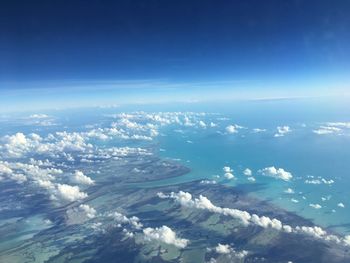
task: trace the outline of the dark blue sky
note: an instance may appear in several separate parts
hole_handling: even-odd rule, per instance
[[[80,81],[159,80],[169,83],[223,81],[252,81],[255,85],[263,88],[267,86],[283,89],[283,83],[292,83],[296,86],[338,85],[344,87],[349,82],[350,56],[350,1],[345,0],[327,1],[298,0],[254,1],[187,0],[101,1],[83,0],[31,1],[3,0],[0,6],[0,84],[3,89],[47,86],[53,83],[66,83]]]

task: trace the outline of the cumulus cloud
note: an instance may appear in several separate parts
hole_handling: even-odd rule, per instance
[[[234,179],[235,178],[233,174],[233,173],[228,172],[224,174],[224,177],[228,179]]]
[[[275,218],[270,218],[266,216],[259,216],[255,214],[250,214],[249,212],[237,209],[231,208],[223,208],[215,205],[207,198],[201,195],[197,198],[192,198],[191,194],[187,192],[179,191],[178,193],[172,192],[169,194],[165,194],[161,192],[157,194],[159,198],[164,199],[173,199],[181,205],[185,207],[198,209],[220,214],[234,218],[240,220],[243,224],[247,226],[251,224],[259,226],[263,228],[271,228],[288,233],[296,233],[309,235],[326,241],[331,241],[345,245],[350,246],[350,235],[343,238],[328,233],[320,227],[316,226],[299,226],[293,227],[289,225],[283,223],[279,220]]]
[[[247,176],[252,176],[252,170],[248,168],[246,168],[243,172],[244,175]]]
[[[309,204],[309,206],[315,209],[319,209],[323,207],[322,206],[318,204]]]
[[[70,224],[80,224],[86,222],[87,220],[95,218],[96,214],[97,213],[95,209],[86,204],[82,204],[78,206],[71,208],[66,211],[67,219],[67,223]]]
[[[291,130],[289,126],[278,126],[277,129],[277,133],[275,133],[274,137],[281,137],[285,135],[286,134],[291,132]]]
[[[292,188],[288,188],[283,192],[289,194],[294,194],[295,193],[293,189]]]
[[[117,223],[118,225],[119,223],[121,227],[121,224],[128,224],[132,226],[133,228],[138,229],[142,229],[143,225],[138,217],[134,216],[133,216],[129,218],[121,213],[119,212],[113,212],[115,213],[110,213],[109,216],[113,218]]]
[[[244,250],[240,251],[237,251],[229,245],[227,244],[221,244],[219,243],[215,248],[215,252],[219,254],[230,254],[240,259],[241,259],[248,255],[248,251]]]
[[[260,170],[259,171],[262,175],[272,177],[277,179],[281,179],[285,181],[288,181],[293,177],[291,173],[286,171],[282,168],[276,168],[273,166],[269,167],[267,167]]]
[[[164,243],[173,245],[179,248],[184,248],[188,245],[189,241],[189,240],[181,238],[178,238],[176,233],[170,228],[164,225],[162,227],[156,228],[150,228],[150,227],[143,229],[143,232],[145,236],[145,239],[149,241],[154,240],[156,240]]]
[[[345,208],[345,205],[344,204],[340,202],[340,203],[337,204],[338,207]]]
[[[228,134],[231,134],[238,133],[238,130],[243,128],[244,127],[234,124],[232,125],[228,125],[225,129]]]
[[[224,168],[223,166],[223,171],[226,173],[232,173],[233,171],[229,166],[225,166]]]
[[[80,191],[79,187],[77,186],[73,186],[65,184],[58,184],[57,187],[56,192],[53,197],[53,199],[57,199],[57,198],[63,201],[67,201],[71,202],[83,199],[87,197],[88,195],[85,193]]]
[[[334,183],[334,180],[332,179],[326,180],[328,179],[323,178],[313,179],[311,176],[310,178],[312,179],[306,179],[305,182],[307,184],[316,184],[314,185],[323,184],[330,185]]]
[[[215,247],[215,251],[220,254],[227,254],[231,252],[231,248],[230,246],[226,244],[227,245],[221,244],[220,243]]]
[[[73,178],[73,181],[79,184],[92,185],[94,184],[94,181],[89,177],[85,175],[84,174],[82,171],[77,171],[79,170],[75,171]]]

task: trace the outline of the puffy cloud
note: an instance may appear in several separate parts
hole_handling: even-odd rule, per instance
[[[296,199],[292,198],[291,201],[291,202],[295,203],[299,203],[300,202]]]
[[[273,177],[274,178],[281,179],[285,181],[288,181],[293,177],[291,173],[286,171],[282,168],[276,168],[273,166],[269,167],[267,167],[260,170],[258,171],[265,176]]]
[[[71,202],[83,199],[87,197],[88,195],[85,193],[80,191],[79,187],[77,186],[73,186],[65,184],[58,184],[57,186],[56,193],[54,193],[53,199],[59,198],[60,200],[67,201]]]
[[[223,171],[226,173],[232,173],[233,171],[229,166],[225,166],[224,168],[223,166]]]
[[[237,127],[236,125],[230,125],[225,128],[226,132],[230,134],[237,133],[238,132]]]
[[[84,174],[82,171],[75,171],[74,177],[73,178],[74,182],[79,183],[77,184],[93,185],[94,183],[94,181],[89,177],[85,175]]]
[[[114,212],[114,213],[109,214],[109,216],[113,217],[114,220],[119,224],[128,224],[135,228],[136,229],[142,229],[143,225],[140,221],[138,217],[134,216],[133,216],[129,218],[124,215],[123,214],[118,212]]]
[[[92,207],[86,204],[82,204],[77,207],[75,207],[68,209],[66,213],[67,217],[67,223],[70,224],[80,224],[86,222],[87,220],[95,218],[96,214],[96,210]]]
[[[286,134],[291,132],[291,130],[289,126],[278,126],[277,129],[277,133],[275,133],[274,137],[281,137],[285,135]]]
[[[247,180],[249,180],[251,182],[255,182],[257,180],[253,177],[248,177]]]
[[[0,174],[6,174],[8,175],[13,173],[12,169],[7,165],[9,164],[5,162],[1,162],[0,160]]]
[[[309,235],[321,239],[325,241],[332,241],[346,245],[350,246],[350,235],[346,237],[342,238],[328,233],[320,227],[316,226],[297,226],[293,228],[292,226],[283,223],[279,220],[275,218],[270,218],[266,216],[259,216],[255,214],[250,214],[249,212],[231,208],[224,208],[213,205],[210,200],[205,197],[201,195],[197,198],[193,199],[191,193],[181,191],[177,193],[172,192],[168,195],[163,193],[158,193],[158,197],[165,199],[169,198],[174,200],[182,205],[182,206],[190,208],[195,208],[211,212],[220,214],[241,220],[244,225],[249,225],[251,224],[260,226],[264,228],[271,228],[288,233],[297,233]]]
[[[315,209],[319,209],[323,207],[322,206],[318,204],[309,204],[309,206]]]
[[[345,208],[345,205],[344,204],[340,202],[340,203],[337,204],[338,207]]]
[[[162,227],[156,228],[150,228],[150,227],[143,229],[143,231],[146,240],[155,240],[169,244],[173,245],[179,248],[184,248],[188,245],[189,241],[189,240],[181,238],[178,238],[176,233],[170,228],[164,225]]]
[[[201,128],[206,128],[207,126],[205,122],[201,120],[202,121],[198,121],[200,122],[198,123]]]
[[[226,244],[227,245],[221,244],[220,243],[215,247],[215,251],[220,254],[229,254],[231,252],[231,248],[230,246]]]
[[[233,174],[229,172],[228,172],[224,174],[224,177],[228,179],[234,179],[235,178]]]
[[[223,166],[224,176],[225,178],[230,179],[232,179],[236,177],[233,175],[233,171],[229,166],[225,166],[224,168]]]
[[[252,176],[252,170],[248,168],[246,168],[243,172],[244,175],[247,176]]]
[[[219,254],[230,254],[237,258],[241,259],[248,255],[248,251],[244,250],[240,251],[237,251],[229,245],[225,244],[221,244],[219,243],[215,248],[215,252]]]
[[[323,178],[319,178],[321,179],[306,179],[305,182],[307,184],[323,184],[321,183],[328,185],[330,185],[334,183],[334,180],[332,179],[327,180]]]
[[[295,193],[293,189],[292,188],[288,188],[283,192],[289,194],[294,194]]]

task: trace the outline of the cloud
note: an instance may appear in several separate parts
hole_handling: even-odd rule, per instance
[[[73,181],[79,184],[92,185],[94,184],[94,181],[89,177],[85,175],[84,175],[82,171],[77,171],[79,170],[75,171],[74,178],[73,176]]]
[[[328,179],[320,178],[319,176],[319,179],[306,179],[305,182],[307,184],[316,184],[316,185],[320,184],[324,183],[322,184],[330,185],[334,183],[334,180],[332,179],[326,180]],[[314,178],[310,176],[309,176],[309,178]]]
[[[198,122],[199,126],[202,128],[206,128],[207,127],[206,123],[201,120],[201,121]]]
[[[224,174],[224,177],[230,180],[230,179],[234,179],[235,177],[232,173],[228,172]]]
[[[49,116],[45,114],[33,114],[29,116],[29,118],[34,119],[40,119],[49,118]]]
[[[223,171],[226,173],[232,173],[233,171],[229,166],[225,166],[224,168],[223,166]]]
[[[318,204],[309,204],[309,206],[315,209],[319,209],[323,207],[322,206]]]
[[[237,258],[241,259],[248,255],[248,251],[244,250],[240,251],[237,251],[229,245],[225,244],[222,244],[218,243],[218,244],[215,248],[215,252],[219,254],[230,254]]]
[[[80,191],[79,187],[77,186],[73,186],[65,184],[58,184],[57,186],[57,190],[56,194],[53,195],[54,199],[58,198],[58,199],[71,202],[83,199],[87,197],[88,195],[85,193]]]
[[[338,207],[345,208],[345,205],[344,204],[340,202],[340,203],[337,204]]]
[[[252,170],[248,168],[246,168],[243,172],[244,175],[247,176],[252,176]]]
[[[292,188],[288,188],[283,192],[289,194],[294,194],[295,193],[293,189]]]
[[[4,174],[8,175],[13,173],[12,169],[10,168],[6,162],[1,162],[0,160],[0,174],[6,175]]]
[[[253,130],[254,133],[259,133],[267,131],[265,130],[267,129],[255,128]]]
[[[281,179],[285,181],[288,181],[293,177],[291,173],[286,171],[282,168],[276,168],[273,166],[269,167],[267,167],[260,170],[259,171],[262,175],[272,177],[277,179]]]
[[[70,224],[80,224],[85,222],[88,220],[95,218],[97,213],[95,209],[86,204],[82,204],[78,206],[71,208],[66,211],[67,219],[67,223]]]
[[[345,131],[349,131],[350,127],[350,122],[328,122],[323,125],[322,125],[318,128],[314,130],[313,129],[313,133],[320,135],[336,134],[340,135],[341,134]]]
[[[285,135],[286,134],[291,132],[291,130],[289,126],[278,126],[277,129],[277,133],[275,133],[274,137],[281,137]]]
[[[156,228],[150,228],[150,227],[143,229],[143,232],[145,236],[145,239],[149,241],[154,240],[156,240],[164,243],[173,245],[179,248],[184,248],[188,245],[189,241],[189,240],[181,238],[178,238],[176,233],[170,228],[164,225],[162,227]]]
[[[228,134],[231,134],[238,133],[238,129],[242,129],[244,127],[234,124],[232,125],[228,125],[225,129]]]
[[[231,247],[228,245],[224,245],[219,243],[215,248],[215,251],[220,254],[229,254],[231,251]]]
[[[255,214],[250,214],[249,212],[237,209],[231,208],[223,208],[215,205],[207,198],[201,195],[197,198],[192,198],[191,194],[187,192],[179,191],[178,193],[172,192],[169,194],[165,194],[161,192],[157,194],[159,198],[164,199],[173,199],[181,205],[188,208],[194,208],[220,214],[241,220],[242,224],[246,226],[251,225],[249,224],[257,225],[263,228],[271,228],[288,233],[304,234],[312,236],[321,239],[325,241],[331,241],[348,246],[350,246],[350,235],[342,238],[332,234],[329,234],[324,230],[320,227],[316,226],[297,226],[293,227],[289,225],[283,223],[279,220],[275,218],[270,218],[266,216],[259,216]]]
[[[113,212],[115,213],[111,213],[107,215],[111,217],[119,224],[128,224],[132,226],[133,228],[138,229],[142,229],[143,225],[138,217],[134,216],[133,216],[129,218],[124,215],[123,214],[118,212]]]

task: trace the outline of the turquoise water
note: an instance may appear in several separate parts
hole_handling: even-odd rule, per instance
[[[250,191],[252,195],[268,200],[275,204],[309,219],[322,226],[344,234],[350,231],[349,189],[350,183],[350,135],[347,130],[341,135],[336,134],[318,135],[312,132],[325,122],[350,121],[346,104],[331,104],[327,105],[318,101],[288,102],[263,102],[252,104],[250,108],[246,105],[236,112],[238,105],[222,107],[220,114],[208,115],[202,119],[207,123],[214,121],[219,126],[204,129],[189,127],[169,127],[162,130],[163,135],[158,138],[161,157],[173,159],[192,169],[190,173],[178,178],[173,178],[149,184],[149,186],[173,184],[202,179],[215,180],[220,183],[241,187]],[[289,182],[260,175],[257,170],[271,166],[285,169],[293,174],[293,179]],[[276,126],[288,125],[293,131],[282,137],[274,137]],[[225,127],[230,124],[237,124],[246,127],[233,134],[225,134]],[[223,166],[229,166],[233,169],[236,180],[231,180],[224,179]],[[328,181],[333,180],[333,184],[306,184],[306,180],[322,180],[322,178]],[[253,184],[242,172],[247,168],[251,169],[256,180]],[[257,133],[252,132],[253,128],[267,129],[265,132]],[[214,112],[219,108],[210,106],[205,111]],[[318,204],[323,207],[319,209],[312,208],[309,204]],[[293,195],[284,192],[289,188],[294,189]],[[338,203],[343,203],[345,207],[339,207]]]

